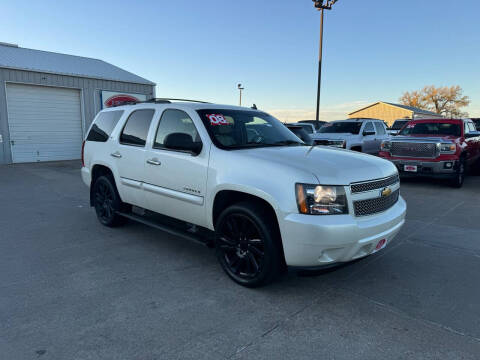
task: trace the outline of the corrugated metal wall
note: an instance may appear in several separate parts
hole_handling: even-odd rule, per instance
[[[153,85],[128,83],[122,82],[68,76],[26,71],[0,68],[0,135],[2,135],[3,141],[0,145],[0,163],[11,163],[12,159],[11,154],[6,99],[6,82],[48,86],[63,87],[81,90],[82,113],[84,124],[82,124],[84,129],[88,129],[91,122],[100,109],[100,91],[104,90],[130,93],[145,94],[149,97],[155,97],[155,90]]]
[[[383,103],[378,104],[374,105],[367,108],[350,114],[348,118],[374,118],[384,120],[390,127],[396,119],[405,118],[411,118],[413,113],[413,112],[408,110],[388,105]]]

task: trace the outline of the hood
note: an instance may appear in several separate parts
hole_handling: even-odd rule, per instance
[[[338,140],[345,140],[349,138],[359,136],[349,133],[317,133],[312,137],[315,139],[319,139]]]
[[[296,147],[281,147],[261,148],[245,150],[240,150],[241,156],[249,157],[252,162],[259,161],[265,161],[269,163],[274,163],[294,171],[309,172],[313,174],[318,180],[320,184],[329,185],[348,185],[351,183],[383,178],[393,175],[397,172],[396,167],[389,161],[373,156],[356,152],[340,149],[335,149],[330,147],[318,146],[313,148],[305,146],[298,146]]]

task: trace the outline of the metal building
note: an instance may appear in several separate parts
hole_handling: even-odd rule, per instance
[[[390,127],[395,120],[405,118],[411,119],[428,118],[441,118],[441,115],[428,111],[413,107],[397,104],[385,102],[378,102],[353,112],[349,114],[349,118],[372,118],[384,120]]]
[[[12,44],[0,43],[0,163],[32,162],[76,159],[80,158],[81,144],[84,135],[95,115],[104,107],[112,105],[118,100],[145,100],[155,96],[155,83],[103,61],[96,59],[22,48]]]

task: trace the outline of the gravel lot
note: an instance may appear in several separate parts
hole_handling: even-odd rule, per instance
[[[453,189],[441,182],[409,180],[402,183],[402,193],[409,205],[407,223],[395,241],[385,250],[376,255],[333,271],[327,271],[310,276],[289,274],[271,286],[257,290],[245,289],[235,284],[223,274],[211,250],[133,222],[120,229],[102,228],[88,202],[88,191],[81,181],[78,162],[53,163],[0,166],[0,358],[9,360],[38,359],[406,359],[480,359],[480,176],[467,178],[464,189]]]

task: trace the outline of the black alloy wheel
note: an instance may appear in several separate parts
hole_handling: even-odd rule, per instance
[[[216,247],[217,257],[225,272],[236,282],[246,287],[256,287],[270,282],[279,273],[279,251],[271,230],[271,221],[268,227],[262,209],[249,203],[241,203],[228,208],[220,215],[216,230]]]
[[[98,219],[104,226],[114,227],[122,224],[127,220],[117,213],[122,207],[122,203],[114,185],[112,184],[113,180],[109,177],[101,176],[95,182],[93,186],[94,205]]]

